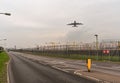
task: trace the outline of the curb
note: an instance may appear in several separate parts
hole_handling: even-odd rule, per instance
[[[90,76],[86,76],[80,73],[77,72],[80,70],[74,72],[75,75],[82,76],[82,77],[90,79],[98,82],[102,81],[98,79]]]
[[[88,76],[84,76],[83,74],[77,72],[80,70],[76,71],[75,70],[74,74],[82,77],[85,78],[93,80],[97,82],[104,83],[110,83],[108,82],[103,82],[103,81],[93,77]],[[69,73],[68,71],[62,69],[55,66],[51,66],[54,68],[64,72]]]
[[[83,76],[82,77],[90,79],[98,82],[99,83],[111,83],[111,82],[98,79],[94,77],[88,76],[86,76],[80,73],[78,73],[79,70],[78,70],[73,73],[79,76]]]

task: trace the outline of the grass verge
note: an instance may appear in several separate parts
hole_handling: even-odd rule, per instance
[[[9,59],[9,57],[6,52],[1,52],[0,55],[0,83],[7,83],[7,63]]]
[[[103,56],[99,55],[100,56],[92,55],[87,55],[73,54],[59,54],[55,53],[57,54],[50,53],[46,53],[32,52],[23,52],[25,53],[37,55],[43,56],[54,57],[62,58],[71,59],[81,60],[85,60],[89,58],[93,59],[91,60],[100,61],[109,61],[116,62],[120,62],[120,56],[115,56],[103,55],[105,56],[101,55]]]

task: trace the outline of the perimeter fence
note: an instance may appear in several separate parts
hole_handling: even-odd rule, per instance
[[[95,41],[94,43],[82,43],[76,44],[78,43],[68,44],[53,44],[49,45],[51,44],[48,45],[38,46],[34,48],[18,49],[12,49],[12,50],[21,52],[32,53],[42,55],[50,56],[61,57],[66,58],[79,59],[83,59],[92,58],[94,60],[115,61],[120,61],[120,42],[118,41],[104,41],[100,42],[98,46],[100,47],[97,50],[96,47]]]

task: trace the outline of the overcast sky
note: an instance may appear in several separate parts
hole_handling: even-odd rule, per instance
[[[99,36],[99,40],[108,39],[120,39],[120,0],[0,0],[0,12],[9,12],[13,15],[10,16],[0,15],[0,39],[7,39],[7,41],[0,41],[0,45],[5,45],[8,47],[14,47],[15,45],[19,48],[28,47],[34,47],[35,45],[39,45],[51,42],[74,42],[72,41],[81,42],[94,42],[95,38],[94,34],[98,34]],[[72,22],[75,20],[78,22],[81,22],[85,25],[80,26],[76,28],[69,26],[65,25]]]

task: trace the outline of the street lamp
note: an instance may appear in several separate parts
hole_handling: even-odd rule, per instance
[[[6,16],[11,16],[11,13],[0,13],[1,14],[8,15]]]
[[[96,37],[96,49],[97,61],[98,59],[98,35],[97,34],[93,35]]]

